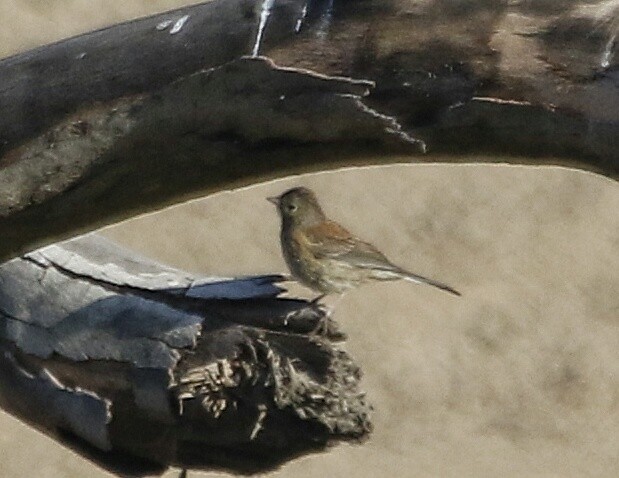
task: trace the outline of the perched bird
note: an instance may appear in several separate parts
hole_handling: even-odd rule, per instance
[[[402,279],[417,283],[425,283],[458,296],[462,294],[445,284],[411,273],[392,263],[373,245],[354,236],[339,224],[328,219],[319,204],[315,194],[309,188],[300,187],[289,190],[277,197],[269,197],[268,200],[277,206],[281,219],[281,246],[285,260],[294,278],[321,294],[316,300],[333,293],[339,294],[372,280],[386,281]]]

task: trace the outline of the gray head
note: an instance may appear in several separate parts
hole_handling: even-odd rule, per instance
[[[266,198],[271,202],[276,205],[281,216],[283,224],[290,224],[308,226],[325,220],[326,218],[313,191],[304,187],[296,187],[285,192],[280,196]]]

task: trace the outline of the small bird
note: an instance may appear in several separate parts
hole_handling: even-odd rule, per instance
[[[309,189],[302,186],[288,190],[279,196],[266,198],[277,206],[281,219],[281,245],[284,258],[294,278],[320,294],[316,301],[329,294],[339,294],[372,280],[385,281],[402,279],[417,283],[425,283],[458,296],[462,295],[446,284],[411,273],[392,263],[373,245],[356,237],[339,224],[328,219],[319,204],[316,195]]]

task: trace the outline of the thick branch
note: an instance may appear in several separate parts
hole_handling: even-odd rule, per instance
[[[26,244],[76,229],[89,228],[98,223],[123,218],[146,207],[168,203],[190,191],[211,190],[237,180],[276,171],[281,174],[309,163],[318,164],[334,153],[364,155],[383,147],[418,152],[420,144],[401,131],[397,121],[374,111],[360,102],[373,83],[365,81],[323,76],[309,72],[278,68],[265,58],[244,58],[220,67],[201,71],[173,83],[154,94],[120,99],[110,105],[82,111],[10,153],[14,159],[0,169],[0,185],[6,193],[0,200],[0,226],[5,232],[5,240],[0,246],[0,255],[22,252]]]
[[[249,0],[215,0],[208,3],[84,35],[0,62],[0,104],[6,113],[1,120],[5,144],[0,165],[0,226],[4,239],[0,245],[0,257],[14,256],[38,245],[167,204],[238,184],[299,171],[376,161],[449,159],[484,153],[502,162],[571,164],[616,177],[619,163],[617,148],[619,99],[616,46],[618,10],[602,0],[598,11],[575,0],[559,10],[548,9],[547,2],[432,1],[411,3],[403,0],[326,1],[276,0],[272,3]],[[257,49],[275,60],[240,57]],[[423,139],[429,154],[421,155],[422,143],[413,138]]]

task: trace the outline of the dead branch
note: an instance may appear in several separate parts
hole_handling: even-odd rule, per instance
[[[360,438],[370,430],[369,407],[359,386],[360,371],[347,354],[325,337],[311,334],[326,318],[322,309],[305,301],[279,298],[279,275],[232,280],[200,279],[137,257],[96,235],[66,243],[51,246],[0,265],[0,404],[7,410],[111,470],[124,474],[139,475],[163,470],[171,465],[253,472],[273,467],[300,453],[319,450],[332,440]],[[331,322],[330,337],[338,336]]]

